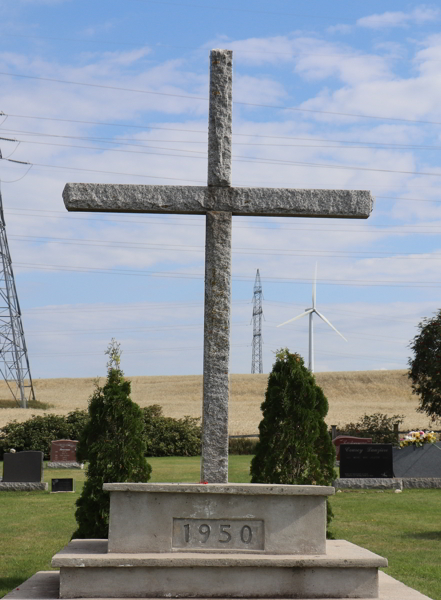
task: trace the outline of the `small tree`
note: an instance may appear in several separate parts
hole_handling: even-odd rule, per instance
[[[425,318],[418,326],[419,332],[411,342],[410,346],[414,353],[414,358],[409,358],[409,363],[410,369],[408,374],[412,384],[413,393],[420,397],[420,401],[419,412],[424,412],[435,420],[441,418],[441,310],[439,310],[435,317],[430,318]]]
[[[106,352],[109,356],[107,380],[103,388],[97,386],[89,402],[89,420],[84,429],[77,448],[77,458],[82,461],[86,456],[89,462],[87,470],[86,479],[81,496],[77,500],[76,518],[78,527],[72,538],[108,538],[109,507],[110,501],[109,493],[102,490],[103,483],[118,482],[146,482],[150,478],[151,468],[145,458],[145,444],[143,436],[144,421],[141,409],[130,398],[131,387],[130,382],[124,379],[120,366],[120,345],[113,338]]]
[[[324,419],[328,411],[328,403],[321,388],[316,384],[314,376],[307,370],[300,355],[289,353],[288,349],[282,349],[276,355],[276,361],[270,374],[265,399],[261,406],[263,417],[259,427],[260,436],[251,465],[252,483],[331,485],[336,476],[335,466],[335,450]],[[328,502],[328,524],[333,516]]]

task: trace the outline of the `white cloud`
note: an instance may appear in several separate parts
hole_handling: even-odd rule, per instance
[[[331,34],[348,34],[352,32],[353,28],[351,25],[345,24],[339,24],[332,26],[328,27],[327,32]]]
[[[439,9],[427,7],[422,5],[410,12],[396,11],[394,12],[390,11],[379,14],[375,14],[361,18],[356,21],[357,26],[373,29],[379,29],[397,27],[407,27],[413,24],[419,25],[438,18],[440,13]]]

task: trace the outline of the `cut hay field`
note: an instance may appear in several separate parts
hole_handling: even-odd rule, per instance
[[[417,412],[418,398],[412,394],[406,370],[364,371],[317,373],[316,380],[323,389],[329,401],[330,409],[326,420],[329,425],[341,425],[355,421],[365,413],[404,414],[406,419],[401,429],[426,428],[431,426],[429,418]],[[160,404],[166,416],[181,417],[187,415],[201,417],[202,376],[137,376],[128,378],[132,383],[132,399],[142,407],[152,404]],[[93,392],[95,379],[91,378],[61,378],[57,379],[38,379],[34,383],[37,400],[50,404],[55,407],[44,411],[32,409],[28,411],[17,408],[0,408],[0,427],[13,420],[24,421],[32,414],[42,414],[46,413],[65,414],[77,408],[82,409],[87,408],[88,399]],[[264,398],[268,375],[231,374],[230,434],[256,434],[261,416],[260,406]],[[0,381],[0,399],[9,398],[6,385]],[[105,383],[103,377],[99,383]]]

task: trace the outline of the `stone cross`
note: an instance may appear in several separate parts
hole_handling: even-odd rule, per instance
[[[208,148],[208,186],[133,185],[68,183],[63,192],[64,205],[70,211],[185,214],[206,215],[204,336],[202,450],[201,481],[211,483],[223,483],[228,481],[228,423],[231,273],[231,244],[232,216],[367,218],[373,209],[373,198],[368,191],[231,187],[232,103],[232,51],[217,49],[211,51]]]

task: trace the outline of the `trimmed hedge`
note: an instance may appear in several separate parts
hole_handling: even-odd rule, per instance
[[[72,439],[79,440],[82,432],[89,418],[87,410],[76,410],[66,416],[52,415],[32,415],[30,419],[21,423],[13,421],[0,430],[0,459],[3,459],[3,454],[13,448],[17,451],[30,450],[43,451],[45,461],[50,459],[51,442],[60,439]],[[175,419],[163,416],[161,405],[152,405],[142,409],[145,426],[144,433],[147,450],[147,456],[198,456],[201,451],[201,430],[198,418],[186,417],[179,419]]]
[[[14,420],[0,429],[0,458],[3,459],[3,454],[13,448],[17,451],[30,450],[43,451],[45,461],[50,459],[51,442],[60,439],[67,439],[78,440],[85,425],[88,419],[88,415],[87,411],[76,410],[70,413],[65,417],[63,416],[50,414],[41,416],[32,415],[30,419],[24,422],[20,423]]]
[[[254,455],[256,451],[256,447],[258,442],[258,436],[251,438],[229,438],[229,455]]]
[[[147,456],[152,456],[156,457],[165,456],[198,456],[201,452],[201,428],[199,424],[199,419],[187,416],[181,419],[177,419],[163,416],[161,405],[151,405],[143,409],[145,427],[144,432],[147,448]]]

